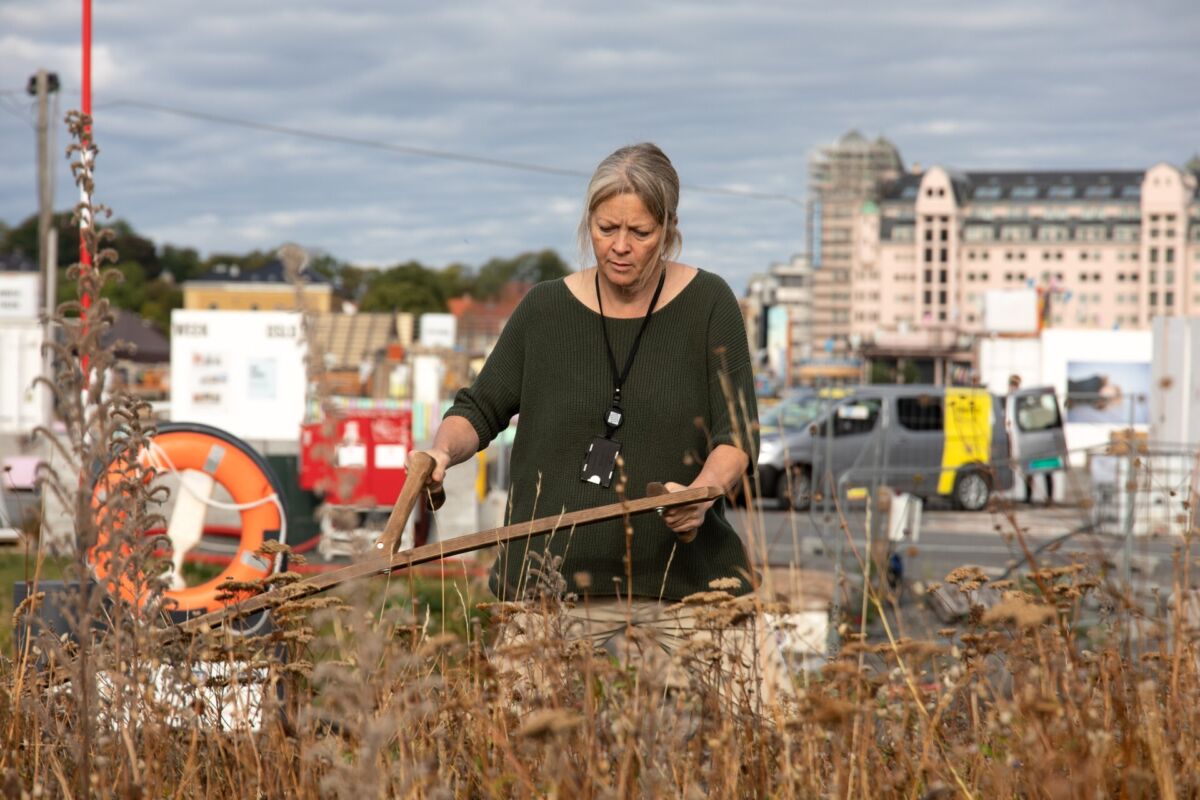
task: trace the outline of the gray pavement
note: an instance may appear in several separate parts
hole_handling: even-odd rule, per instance
[[[1098,535],[1087,531],[1088,511],[1074,506],[1016,506],[1004,513],[966,512],[933,509],[924,511],[917,539],[892,545],[903,556],[906,579],[924,581],[942,581],[948,572],[962,565],[977,565],[993,575],[1010,568],[1024,569],[1025,556],[1020,539],[1042,564],[1064,565],[1077,553],[1104,559],[1118,576],[1124,565],[1124,540],[1120,537]],[[827,517],[819,512],[789,512],[740,508],[732,516],[756,563],[772,567],[790,567],[832,573],[840,544],[847,572],[858,572],[850,544],[865,553],[867,520],[861,509],[852,509],[842,517]],[[1135,537],[1131,549],[1131,567],[1134,579],[1160,586],[1170,586],[1172,556],[1180,541],[1173,537]]]

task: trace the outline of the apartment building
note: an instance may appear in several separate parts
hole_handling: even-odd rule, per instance
[[[1200,174],[1162,162],[1146,170],[956,172],[938,166],[918,174],[906,174],[889,183],[875,199],[862,202],[850,221],[853,240],[850,336],[867,343],[913,332],[972,334],[985,332],[984,297],[989,290],[1037,288],[1047,303],[1043,316],[1044,325],[1073,328],[1147,328],[1155,315],[1200,315]]]
[[[904,170],[899,152],[893,144],[882,137],[872,140],[855,131],[850,131],[833,144],[819,149],[809,160],[809,197],[807,215],[807,238],[813,270],[811,337],[818,350],[836,357],[852,350],[853,281],[856,255],[856,232],[860,224],[864,203],[878,197],[882,187],[900,177]]]

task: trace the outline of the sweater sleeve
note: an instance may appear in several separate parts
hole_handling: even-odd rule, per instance
[[[738,448],[749,454],[751,469],[756,462],[759,442],[758,421],[753,370],[745,326],[737,300],[726,283],[718,278],[719,285],[710,315],[707,334],[709,387],[710,431],[710,450],[721,444],[727,444]]]
[[[519,411],[523,375],[527,321],[532,298],[535,292],[531,291],[521,302],[505,325],[495,347],[489,355],[482,369],[472,385],[459,390],[444,417],[461,416],[471,423],[478,436],[480,450],[486,448],[490,442],[506,428],[514,415]]]

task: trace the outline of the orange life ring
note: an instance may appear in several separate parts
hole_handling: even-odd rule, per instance
[[[240,439],[213,427],[188,422],[160,425],[149,450],[138,454],[143,466],[155,466],[160,472],[194,470],[206,473],[229,493],[240,515],[241,529],[237,552],[221,573],[205,583],[162,592],[176,610],[187,616],[214,611],[238,598],[222,599],[227,592],[221,587],[226,581],[247,582],[261,580],[284,567],[283,553],[268,558],[258,552],[266,541],[284,542],[286,534],[286,518],[283,512],[283,492],[273,471],[262,456]],[[110,573],[110,556],[106,548],[109,530],[120,525],[118,519],[111,524],[101,524],[97,544],[88,554],[95,576],[104,584]],[[110,513],[106,502],[110,491],[122,479],[124,467],[117,465],[104,479],[97,481],[91,498],[99,520]],[[119,589],[124,600],[141,604],[145,602],[133,580],[122,578]]]

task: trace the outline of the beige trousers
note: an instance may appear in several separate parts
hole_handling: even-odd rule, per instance
[[[761,614],[741,615],[735,622],[728,610],[706,606],[688,606],[646,599],[600,598],[561,607],[549,613],[522,611],[504,620],[491,659],[501,674],[522,693],[551,691],[549,671],[537,656],[549,641],[586,642],[596,649],[604,649],[623,663],[627,660],[639,669],[662,670],[664,687],[683,690],[704,688],[715,689],[721,701],[761,711],[762,703],[774,704],[795,696],[793,684],[775,637],[763,626]]]

